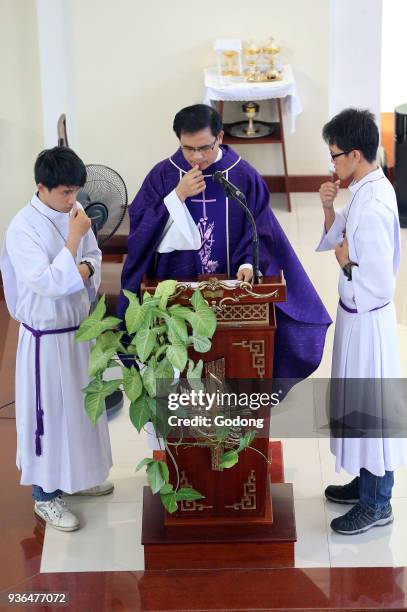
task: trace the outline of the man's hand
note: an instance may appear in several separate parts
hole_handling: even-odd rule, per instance
[[[340,180],[338,180],[334,182],[326,182],[321,185],[319,191],[321,201],[324,209],[333,210],[334,201],[337,196],[339,190]]]
[[[69,234],[65,245],[71,253],[74,258],[76,257],[76,253],[82,238],[88,231],[91,226],[91,221],[82,208],[77,208],[75,203],[69,221]]]
[[[253,277],[253,270],[250,268],[243,268],[239,270],[237,274],[237,278],[238,280],[250,283],[252,281]]]
[[[348,242],[346,237],[344,237],[343,241],[338,245],[337,245],[335,249],[335,253],[338,263],[342,269],[344,265],[350,261],[349,258],[349,251]]]
[[[90,219],[82,208],[78,208],[73,211],[69,220],[69,235],[83,237],[87,233],[91,226],[91,221]]]
[[[182,202],[185,202],[186,198],[196,195],[204,191],[206,186],[202,171],[200,170],[198,165],[195,165],[190,171],[185,174],[179,182],[175,190],[177,195]]]
[[[77,267],[79,272],[81,276],[83,281],[85,281],[89,278],[90,274],[90,271],[87,265],[85,264],[79,264]]]

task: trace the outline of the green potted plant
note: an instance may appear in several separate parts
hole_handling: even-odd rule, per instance
[[[140,434],[148,421],[152,421],[158,435],[162,437],[167,453],[174,465],[177,476],[177,483],[169,483],[169,469],[164,461],[149,457],[143,459],[135,469],[146,468],[148,482],[154,495],[159,492],[163,504],[169,513],[176,512],[180,500],[195,500],[203,498],[202,494],[191,487],[180,487],[177,465],[172,446],[189,445],[209,446],[220,451],[220,469],[233,467],[237,462],[239,453],[249,447],[255,434],[249,431],[243,436],[230,440],[227,427],[220,428],[214,436],[204,437],[192,443],[180,441],[170,443],[167,437],[169,428],[162,410],[157,409],[157,391],[159,381],[173,381],[176,371],[185,373],[189,384],[196,389],[200,384],[203,366],[202,359],[196,363],[188,356],[188,348],[192,347],[197,352],[203,353],[210,350],[212,337],[216,329],[216,316],[197,288],[193,294],[189,306],[168,303],[176,290],[177,282],[173,280],[164,280],[157,285],[154,295],[144,292],[142,304],[136,294],[125,290],[129,303],[125,313],[125,332],[121,319],[106,315],[105,295],[101,297],[95,309],[82,323],[76,334],[76,341],[95,341],[91,350],[88,371],[90,383],[83,391],[85,395],[85,410],[94,425],[105,409],[105,398],[120,387],[130,401],[130,421]],[[120,366],[122,377],[114,380],[103,380],[104,371]],[[125,355],[125,367],[118,355]],[[126,347],[121,341],[126,334]]]

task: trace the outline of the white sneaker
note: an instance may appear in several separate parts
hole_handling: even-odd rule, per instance
[[[78,529],[80,525],[78,518],[68,509],[64,501],[59,496],[49,501],[35,501],[34,510],[35,514],[45,521],[48,524],[58,530],[65,531],[73,531]]]
[[[65,493],[65,495],[70,496],[100,496],[107,495],[113,492],[114,488],[113,482],[106,481],[100,485],[95,486],[88,489],[83,490],[70,494]]]

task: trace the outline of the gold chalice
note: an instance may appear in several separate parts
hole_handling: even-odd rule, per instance
[[[253,120],[258,113],[259,109],[259,105],[253,101],[249,101],[242,105],[242,109],[244,113],[248,119],[248,126],[244,128],[244,131],[247,136],[255,136],[258,130],[254,126]]]

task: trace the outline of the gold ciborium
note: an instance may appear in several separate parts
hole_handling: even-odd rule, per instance
[[[248,125],[243,129],[247,137],[256,136],[258,131],[254,126],[253,122],[259,111],[259,105],[253,101],[249,101],[242,105],[242,109],[244,113],[248,119]]]
[[[251,40],[245,48],[244,52],[247,59],[247,67],[246,76],[247,80],[252,81],[258,81],[259,69],[258,62],[261,51],[260,47]]]
[[[222,52],[222,56],[226,59],[226,67],[222,67],[222,76],[240,76],[240,71],[237,64],[237,59],[238,55],[237,51],[231,50],[226,50]]]
[[[263,56],[268,60],[268,66],[265,71],[265,80],[271,81],[272,80],[277,80],[281,79],[281,75],[279,71],[275,65],[274,59],[277,54],[280,53],[280,48],[271,36],[267,41],[262,48]]]

